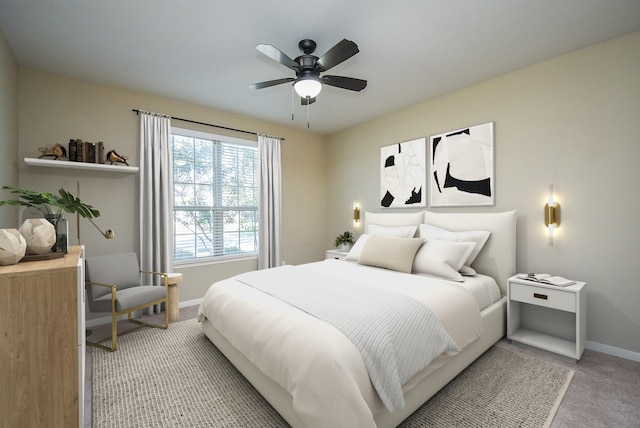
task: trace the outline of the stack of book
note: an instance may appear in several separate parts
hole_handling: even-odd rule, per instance
[[[103,142],[94,143],[88,142],[84,142],[80,139],[70,139],[69,144],[68,157],[69,161],[104,164],[105,162],[104,146]]]

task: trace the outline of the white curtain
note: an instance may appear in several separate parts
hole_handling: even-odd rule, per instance
[[[141,270],[160,272],[171,272],[173,267],[173,243],[172,186],[171,139],[170,117],[162,115],[140,111],[140,151],[139,162],[140,166],[139,189],[140,240],[139,245]],[[158,286],[160,283],[158,275],[149,275],[144,282],[148,284],[154,281]],[[160,312],[159,304],[154,312]]]
[[[260,191],[259,214],[259,258],[258,269],[264,269],[281,265],[282,257],[281,180],[280,139],[273,137],[258,135],[258,145],[260,161],[259,176],[260,180],[259,187]]]

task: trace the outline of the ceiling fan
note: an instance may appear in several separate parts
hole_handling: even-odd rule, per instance
[[[368,85],[366,80],[348,77],[329,75],[320,76],[320,74],[345,61],[359,52],[358,46],[352,41],[344,39],[335,45],[319,58],[313,54],[316,48],[316,42],[309,39],[302,39],[298,45],[303,54],[292,60],[291,58],[272,45],[268,44],[257,44],[256,50],[296,72],[296,78],[291,77],[256,83],[248,86],[253,89],[261,89],[294,81],[293,86],[296,92],[301,98],[301,105],[308,105],[314,102],[316,97],[321,91],[323,84],[353,91],[361,91]]]

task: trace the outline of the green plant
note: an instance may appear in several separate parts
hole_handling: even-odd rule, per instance
[[[354,239],[353,234],[349,231],[345,231],[345,232],[335,238],[334,244],[337,248],[338,247],[342,245],[348,245],[350,246],[354,244]]]
[[[18,199],[13,199],[0,201],[0,205],[10,205],[32,207],[42,212],[45,217],[53,215],[56,221],[60,219],[63,211],[72,214],[76,213],[85,218],[89,219],[100,216],[100,212],[90,205],[86,204],[69,192],[61,188],[58,195],[45,192],[39,192],[7,186],[1,188],[12,191],[11,193],[18,195]]]

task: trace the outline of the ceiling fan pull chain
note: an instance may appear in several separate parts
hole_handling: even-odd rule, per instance
[[[292,112],[291,116],[293,122],[294,119],[294,88],[292,84],[291,89],[291,100]]]
[[[307,97],[307,128],[310,128],[310,99],[311,98]]]

